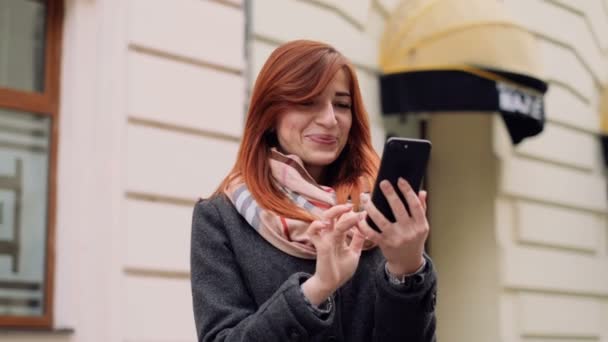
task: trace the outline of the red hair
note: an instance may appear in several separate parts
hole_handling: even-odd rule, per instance
[[[350,77],[350,91],[352,98],[352,111],[353,119],[347,143],[337,160],[327,166],[325,185],[333,187],[336,191],[338,203],[345,203],[350,195],[355,206],[359,206],[359,193],[364,189],[371,189],[378,168],[379,158],[372,146],[368,116],[364,106],[355,71],[350,62],[334,48],[324,43],[305,40],[297,40],[281,45],[271,54],[258,75],[251,98],[243,136],[235,165],[216,191],[215,195],[224,192],[235,179],[239,178],[246,183],[249,191],[260,206],[281,216],[307,221],[317,219],[310,214],[297,206],[273,183],[268,161],[272,147],[276,145],[276,133],[272,133],[279,115],[291,106],[308,101],[321,94],[339,70],[344,69]]]

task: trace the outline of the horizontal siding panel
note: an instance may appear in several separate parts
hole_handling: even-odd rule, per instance
[[[251,83],[250,85],[252,90],[259,73],[263,66],[266,61],[271,54],[277,47],[277,45],[273,45],[266,42],[264,42],[257,40],[253,40],[252,54],[250,59],[251,61],[251,77],[250,79]]]
[[[312,3],[317,2],[336,12],[338,15],[346,17],[355,22],[360,26],[363,27],[365,26],[371,6],[371,0],[365,0],[353,1],[347,2],[343,0],[318,0],[312,1],[308,0]]]
[[[378,42],[378,47],[384,33],[386,20],[381,11],[376,6],[372,6],[369,15],[367,22],[365,26],[365,31],[367,36],[371,37]]]
[[[238,75],[169,60],[132,51],[129,55],[129,84],[128,109],[130,116],[179,126],[219,132],[233,136],[240,136],[243,130],[245,97],[245,89],[244,78]]]
[[[579,338],[565,338],[561,337],[557,338],[545,337],[546,338],[540,337],[524,337],[516,341],[521,342],[597,342],[597,339]]]
[[[506,157],[503,161],[500,188],[506,194],[564,205],[579,209],[586,209],[605,213],[607,206],[606,179],[590,173],[569,169],[542,162],[515,157],[511,158]]]
[[[243,10],[210,1],[186,0],[130,0],[129,27],[129,39],[131,44],[164,52],[170,54],[240,70],[244,68],[244,42],[245,22]]]
[[[559,84],[554,83],[549,86],[548,91],[544,98],[545,102],[547,120],[557,122],[593,133],[598,133],[600,124],[599,115],[588,103],[586,103],[567,88]]]
[[[585,254],[544,249],[528,246],[511,246],[503,250],[502,263],[504,267],[502,267],[504,285],[511,288],[530,289],[545,291],[556,291],[565,293],[608,296],[608,258]]]
[[[608,50],[608,35],[605,33],[608,32],[608,3],[601,4],[603,0],[592,0],[590,1],[580,2],[580,5],[583,9],[588,22],[593,30],[595,39],[597,40],[600,46],[604,51],[604,55]]]
[[[539,50],[544,70],[544,74],[547,79],[557,82],[563,85],[567,85],[572,92],[582,97],[589,104],[594,97],[596,90],[592,76],[572,51],[564,47],[542,39],[538,39]]]
[[[510,0],[504,2],[514,14],[513,18],[522,25],[526,27],[535,33],[559,42],[567,46],[571,46],[584,61],[601,83],[605,83],[607,80],[606,70],[608,64],[602,55],[600,48],[594,40],[593,33],[585,21],[584,17],[546,1],[538,0]],[[539,21],[539,15],[543,16]]]
[[[520,294],[518,300],[519,313],[518,313],[521,323],[521,334],[526,335],[561,337],[575,337],[600,338],[602,327],[602,313],[601,302],[596,298],[574,297],[570,296],[543,294]]]
[[[334,12],[308,2],[292,0],[266,0],[266,1],[253,1],[252,22],[252,27],[254,34],[279,42],[284,42],[296,39],[309,39],[327,42],[335,47],[356,64],[365,66],[373,69],[377,69],[378,42],[372,37],[367,36],[358,28],[347,21],[339,19]]]
[[[516,224],[518,240],[522,242],[576,249],[592,252],[597,252],[599,247],[599,242],[602,237],[603,223],[599,215],[586,212],[579,211],[522,201],[517,201],[515,205],[517,218]]]
[[[125,282],[126,299],[123,307],[125,320],[123,326],[125,330],[125,340],[130,341],[197,341],[193,315],[190,283],[189,279],[169,279],[149,277],[126,276]]]
[[[551,0],[575,12],[582,12],[587,22],[590,26],[594,34],[594,37],[597,41],[601,49],[608,50],[608,35],[604,34],[608,31],[608,5],[604,6],[602,3],[603,0],[591,0],[574,2],[570,0]]]
[[[189,256],[191,223],[194,204],[190,206],[183,206],[166,203],[128,199],[126,203],[127,215],[127,227],[126,238],[127,244],[125,265],[128,268],[176,272],[189,272]]]
[[[594,170],[596,162],[596,155],[599,155],[599,142],[596,136],[583,132],[548,123],[541,134],[525,140],[514,150],[519,154],[564,164],[589,170]]]
[[[378,2],[385,11],[389,13],[392,13],[397,7],[401,2],[401,0],[377,0]]]
[[[213,138],[193,135],[130,124],[127,133],[127,191],[141,193],[156,194],[184,199],[193,199],[209,196],[216,188],[228,172],[234,163],[238,148],[238,143]]]

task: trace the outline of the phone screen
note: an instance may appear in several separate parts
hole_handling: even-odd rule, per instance
[[[430,154],[431,144],[429,140],[399,138],[390,138],[386,142],[378,174],[371,197],[372,202],[385,217],[393,223],[395,220],[393,213],[386,199],[379,186],[380,182],[385,179],[391,183],[399,197],[404,204],[409,214],[409,208],[403,195],[397,186],[397,182],[400,177],[408,181],[417,194],[420,190]],[[368,215],[367,221],[373,229],[380,231]]]

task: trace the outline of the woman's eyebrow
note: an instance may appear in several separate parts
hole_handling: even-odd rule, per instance
[[[335,95],[338,96],[344,96],[351,97],[350,93],[348,92],[336,92]]]

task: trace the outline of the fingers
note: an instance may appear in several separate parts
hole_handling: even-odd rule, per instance
[[[361,194],[361,200],[363,205],[363,209],[367,212],[367,214],[378,227],[381,232],[389,228],[391,224],[391,222],[385,218],[383,214],[378,210],[369,198],[368,194]]]
[[[369,225],[365,219],[358,222],[357,227],[358,230],[366,239],[371,241],[375,243],[380,243],[380,242],[382,238],[382,234],[379,233],[369,226]]]
[[[330,225],[329,223],[317,220],[315,220],[309,225],[308,230],[308,234],[311,236],[317,235],[324,229],[328,228]]]
[[[409,219],[409,215],[403,203],[397,194],[395,190],[388,180],[384,180],[380,183],[380,187],[397,221],[400,221]]]
[[[365,218],[364,213],[348,212],[350,213],[343,214],[338,220],[335,224],[334,227],[336,234],[336,239],[345,239],[346,234],[349,230],[357,225],[357,222]]]
[[[324,220],[332,220],[352,210],[352,204],[343,204],[339,205],[336,205],[325,211],[322,216]]]
[[[403,178],[399,178],[398,182],[398,186],[400,190],[403,194],[407,201],[408,205],[410,209],[411,216],[417,221],[421,221],[425,219],[425,213],[422,205],[418,197],[407,181]]]
[[[352,251],[358,254],[360,254],[362,250],[365,241],[365,237],[355,229],[354,231],[353,229],[353,236],[351,241],[349,247]]]

